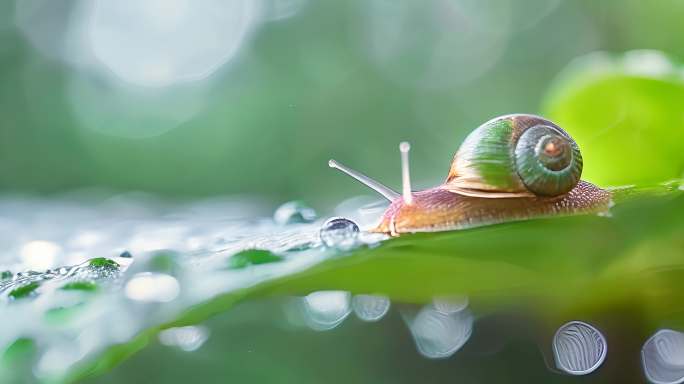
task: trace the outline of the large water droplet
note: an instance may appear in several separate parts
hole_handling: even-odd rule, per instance
[[[300,201],[292,201],[283,204],[277,208],[274,214],[274,220],[277,224],[282,225],[297,223],[308,223],[314,221],[317,216],[315,210]]]
[[[471,335],[474,321],[472,314],[467,309],[459,312],[447,313],[439,311],[428,305],[423,308],[413,319],[407,319],[407,323],[415,341],[418,351],[424,356],[430,358],[445,358],[451,356],[456,352],[467,342]]]
[[[348,250],[352,248],[356,245],[359,232],[359,227],[353,221],[340,217],[335,217],[326,221],[321,228],[320,233],[321,240],[325,246],[342,250]]]
[[[171,328],[161,331],[158,336],[160,342],[167,346],[173,346],[185,351],[194,351],[200,348],[209,337],[209,331],[206,327],[198,326],[186,326],[184,327],[179,327]]]
[[[333,329],[343,322],[346,317],[350,314],[351,310],[350,306],[351,294],[345,291],[318,291],[310,294],[304,297],[304,308],[306,324],[311,328],[315,330],[321,331]]]
[[[390,300],[387,296],[375,295],[355,295],[352,300],[352,307],[354,312],[359,319],[370,322],[379,320],[386,315],[390,307]]]
[[[180,291],[180,287],[178,281],[172,276],[160,273],[145,272],[136,274],[126,285],[125,290],[126,296],[133,300],[148,302],[168,302],[174,300],[178,295]]]
[[[119,264],[112,260],[107,258],[93,258],[81,264],[67,269],[66,275],[74,280],[87,281],[108,280],[112,281],[120,276],[121,270]],[[57,271],[59,275],[63,275],[61,269]]]
[[[607,343],[604,336],[594,327],[586,323],[578,321],[572,321],[561,326],[556,333],[553,340],[553,350],[557,368],[572,375],[583,375],[591,373],[599,367],[605,359],[607,352]]]
[[[641,353],[643,369],[647,379],[652,383],[661,384],[673,384],[684,383],[684,333],[668,329],[664,329],[657,332],[644,343]]]

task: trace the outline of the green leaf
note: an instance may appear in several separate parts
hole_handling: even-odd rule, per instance
[[[31,283],[21,286],[12,290],[8,295],[11,298],[16,300],[17,299],[28,297],[34,293],[36,289],[41,285],[36,282],[31,282]]]
[[[74,290],[88,292],[93,292],[99,289],[96,283],[88,281],[77,281],[68,283],[61,287],[62,290]]]
[[[119,268],[119,264],[112,260],[107,258],[101,257],[97,257],[99,258],[94,258],[89,260],[89,265],[93,267],[104,268]]]
[[[204,303],[189,308],[175,320],[146,330],[129,342],[114,346],[97,359],[92,359],[74,369],[68,379],[75,380],[103,373],[142,348],[162,329],[198,323],[217,313],[227,310],[242,300],[273,295],[305,294],[320,290],[346,290],[355,294],[382,293],[399,302],[421,303],[442,295],[469,295],[472,307],[481,314],[522,301],[547,318],[556,320],[600,314],[626,302],[643,320],[644,332],[666,321],[673,326],[684,326],[684,313],[671,311],[684,297],[684,262],[681,258],[684,241],[684,193],[670,185],[664,194],[663,188],[647,189],[639,194],[623,193],[622,203],[612,209],[612,217],[581,216],[540,219],[449,232],[408,235],[389,240],[376,247],[358,249],[350,255],[335,257],[301,272],[222,294]],[[271,257],[264,251],[249,250],[238,254],[236,265]]]
[[[681,111],[684,101],[684,79],[681,67],[659,52],[653,51],[637,51],[618,56],[598,53],[579,59],[571,64],[552,86],[543,109],[544,114],[568,131],[579,144],[585,164],[582,178],[605,186],[650,183],[681,177],[684,173],[684,118]]]

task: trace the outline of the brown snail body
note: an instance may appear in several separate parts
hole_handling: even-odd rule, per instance
[[[402,155],[403,195],[399,194],[379,183],[332,160],[330,166],[339,169],[379,192],[391,201],[378,226],[372,231],[386,233],[395,236],[403,233],[424,232],[451,230],[539,217],[603,212],[608,209],[611,199],[611,193],[581,179],[582,159],[577,145],[568,134],[555,124],[538,116],[518,114],[504,116],[493,119],[480,126],[468,136],[455,155],[446,181],[437,187],[415,192],[411,191],[408,167],[408,144],[403,142],[400,148]]]

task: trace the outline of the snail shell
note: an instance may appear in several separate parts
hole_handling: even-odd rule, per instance
[[[444,188],[465,195],[489,198],[512,197],[555,196],[567,193],[575,187],[580,179],[583,164],[579,148],[573,139],[560,127],[548,120],[532,115],[509,115],[493,119],[480,126],[467,137],[455,155]]]

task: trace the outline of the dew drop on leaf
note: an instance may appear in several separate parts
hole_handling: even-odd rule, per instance
[[[315,220],[317,216],[315,210],[300,201],[292,201],[283,204],[276,209],[273,218],[276,224],[283,225],[301,223],[309,223]]]
[[[359,228],[356,223],[348,219],[340,217],[335,217],[326,221],[320,229],[320,236],[321,240],[326,247],[335,248],[342,250],[347,250],[352,248],[356,245],[359,232]]]

